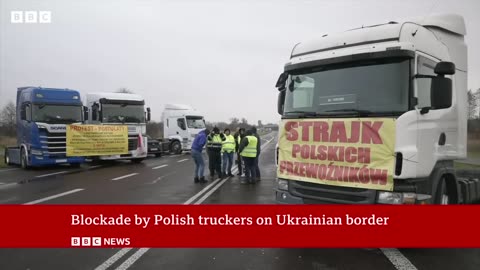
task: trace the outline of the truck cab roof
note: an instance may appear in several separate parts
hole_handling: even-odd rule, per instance
[[[37,87],[19,87],[17,90],[17,103],[20,102],[20,98],[22,99],[21,101],[28,101],[34,103],[48,103],[52,104],[56,103],[76,105],[82,105],[79,91],[70,89],[49,88]]]
[[[381,51],[394,48],[398,48],[403,50],[422,51],[443,61],[454,60],[458,69],[467,70],[467,59],[462,55],[454,55],[451,50],[449,55],[445,42],[455,42],[457,46],[462,46],[464,37],[466,30],[464,19],[460,15],[450,14],[442,14],[420,18],[408,19],[397,22],[392,21],[387,23],[369,26],[364,26],[339,33],[323,35],[319,38],[310,41],[298,43],[293,49],[291,55],[291,61],[287,65],[319,59],[333,58],[348,55]],[[454,59],[448,59],[452,54]]]

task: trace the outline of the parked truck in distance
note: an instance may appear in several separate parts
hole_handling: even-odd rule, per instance
[[[16,122],[17,146],[5,148],[5,163],[10,165],[15,164],[21,165],[22,168],[38,167],[59,164],[70,164],[74,166],[78,166],[86,160],[82,157],[66,157],[66,124],[83,123],[83,115],[84,111],[79,92],[75,90],[34,87],[21,87],[17,89],[16,108]]]
[[[466,31],[464,19],[457,15],[447,14],[431,16],[417,20],[408,20],[363,27],[337,34],[325,35],[314,41],[296,44],[276,86],[279,90],[278,111],[282,118],[276,157],[278,165],[277,176],[276,199],[278,203],[297,204],[337,203],[356,204],[448,204],[471,203],[480,199],[480,184],[478,179],[464,178],[456,174],[453,161],[466,158],[467,132],[467,48],[464,38]]]
[[[163,153],[170,153],[179,154],[185,151],[190,151],[194,138],[201,130],[205,129],[205,121],[203,115],[198,111],[187,105],[175,104],[166,104],[162,115],[164,139],[160,139]]]
[[[126,93],[107,93],[100,92],[96,93],[88,93],[86,97],[86,105],[88,109],[88,116],[86,120],[86,124],[109,125],[128,125],[128,154],[91,157],[92,159],[105,160],[121,160],[126,159],[136,163],[142,162],[147,156],[147,150],[148,140],[146,134],[146,124],[150,119],[150,108],[145,109],[145,102],[142,96],[136,94]]]

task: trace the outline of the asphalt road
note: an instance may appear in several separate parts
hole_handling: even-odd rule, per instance
[[[73,169],[66,167],[58,167],[25,171],[14,168],[0,169],[0,203],[5,204],[182,204],[270,204],[274,203],[273,189],[275,176],[274,150],[276,134],[264,135],[264,147],[260,160],[262,175],[262,181],[256,185],[240,185],[238,177],[216,182],[220,185],[212,185],[211,181],[207,185],[194,184],[192,179],[193,161],[188,154],[167,156],[148,159],[142,164],[132,164],[128,162],[118,162],[93,166],[86,165],[79,169]],[[24,270],[81,269],[223,269],[310,269],[314,270],[353,269],[436,269],[480,269],[480,249],[286,249],[93,249],[0,249],[0,270],[20,269]]]

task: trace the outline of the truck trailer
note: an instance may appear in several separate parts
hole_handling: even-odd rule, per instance
[[[163,152],[168,153],[180,154],[184,151],[190,151],[194,139],[197,134],[206,127],[204,118],[201,113],[190,106],[178,104],[166,104],[162,114],[163,128],[163,138],[160,139]]]
[[[84,111],[79,92],[75,90],[34,87],[21,87],[17,89],[16,108],[16,120],[17,146],[5,148],[5,163],[10,165],[14,164],[21,165],[22,168],[27,169],[31,167],[38,167],[59,164],[70,164],[73,166],[78,166],[86,160],[82,157],[66,157],[66,125],[71,124],[78,124],[83,122]]]
[[[147,156],[147,150],[148,140],[146,134],[146,124],[151,118],[150,108],[145,109],[145,102],[142,96],[136,94],[126,93],[115,93],[99,92],[97,93],[88,93],[86,97],[87,102],[88,114],[86,121],[87,124],[102,125],[128,125],[128,153],[119,155],[98,156],[92,157],[92,160],[122,160],[126,159],[136,163],[142,162]]]
[[[296,44],[276,84],[279,91],[277,111],[282,116],[276,154],[277,170],[276,202],[286,204],[448,204],[472,203],[480,198],[480,186],[477,177],[467,178],[460,177],[455,170],[453,161],[467,158],[467,46],[465,42],[466,29],[464,20],[461,16],[453,14],[442,14],[411,20],[396,21],[370,26],[364,26],[341,33],[324,35],[315,40]]]

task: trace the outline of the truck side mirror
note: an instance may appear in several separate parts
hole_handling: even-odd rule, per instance
[[[98,103],[94,103],[92,106],[92,121],[98,120],[98,113],[99,107]]]
[[[22,120],[26,120],[26,110],[25,106],[22,106],[20,113],[20,119]]]
[[[285,88],[286,82],[288,78],[288,73],[285,72],[281,74],[280,75],[275,86],[279,91],[283,91]]]
[[[83,107],[83,111],[84,121],[88,120],[88,107],[84,106]]]
[[[430,93],[431,105],[432,109],[443,109],[451,107],[452,103],[452,79],[438,76],[433,78],[432,79]]]
[[[279,92],[277,102],[277,110],[278,114],[282,115],[284,110],[284,106],[286,91],[284,90]]]
[[[435,74],[436,74],[442,77],[445,75],[451,75],[455,74],[455,70],[456,68],[454,63],[450,62],[444,62],[446,61],[437,63],[434,69]]]
[[[150,107],[147,107],[147,118],[146,116],[148,122],[149,121],[151,120],[151,111]]]

